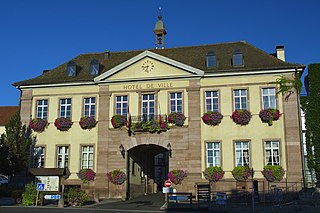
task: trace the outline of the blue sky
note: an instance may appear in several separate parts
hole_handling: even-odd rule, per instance
[[[248,0],[225,0],[221,1],[209,0],[85,0],[0,0],[0,58],[2,75],[0,79],[0,106],[9,106],[18,105],[20,92],[11,83],[32,78],[41,74],[43,70],[51,69],[83,53],[132,50],[154,48],[155,39],[153,31],[159,12],[158,7],[162,8],[162,14],[166,29],[168,33],[166,37],[166,48],[173,47],[199,45],[238,41],[244,40],[269,53],[274,53],[276,45],[283,44],[285,48],[287,61],[304,64],[319,63],[320,41],[319,15],[320,1],[316,0],[270,0],[266,1]]]

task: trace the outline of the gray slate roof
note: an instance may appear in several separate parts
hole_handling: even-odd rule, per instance
[[[173,48],[159,49],[150,49],[150,51],[177,61],[198,69],[202,70],[206,73],[215,73],[222,72],[264,70],[296,68],[297,67],[305,69],[305,66],[301,64],[290,63],[282,61],[246,42],[243,41],[239,42],[235,42],[195,46]],[[92,76],[89,71],[90,62],[95,59],[99,60],[100,66],[100,74],[105,72],[143,52],[145,50],[132,50],[134,51],[112,52],[111,51],[109,57],[104,53],[96,53],[82,54],[70,60],[75,62],[79,68],[77,76],[71,77],[67,76],[67,65],[68,61],[53,69],[48,71],[37,77],[30,79],[14,83],[13,86],[18,86],[35,85],[74,82],[85,82],[92,81],[97,76]],[[232,67],[232,56],[235,49],[239,49],[243,54],[244,66],[240,67]],[[218,62],[218,66],[213,68],[206,68],[206,54],[213,51],[217,57]]]

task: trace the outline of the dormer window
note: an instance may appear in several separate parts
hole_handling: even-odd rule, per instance
[[[67,66],[68,66],[67,68],[67,72],[68,76],[72,77],[76,75],[76,71],[77,67],[76,63],[72,61],[70,61]]]
[[[207,66],[208,68],[215,67],[217,67],[217,60],[216,56],[214,52],[208,52],[207,55],[207,62],[206,60]]]
[[[99,61],[97,60],[92,60],[90,64],[90,74],[93,75],[98,75],[99,73]]]
[[[241,51],[242,50],[237,49],[233,52],[233,56],[232,60],[233,66],[242,66],[244,65],[243,60],[243,55]]]

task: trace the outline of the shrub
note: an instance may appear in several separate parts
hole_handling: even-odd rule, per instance
[[[202,117],[203,122],[208,125],[213,126],[215,126],[221,123],[222,118],[223,120],[223,115],[219,112],[215,112],[209,111],[206,113],[204,113],[204,115]]]
[[[177,185],[180,184],[181,184],[185,177],[187,177],[187,172],[183,170],[177,169],[179,170],[173,170],[168,173],[168,177],[170,180],[172,182]]]
[[[54,123],[54,124],[58,130],[63,131],[68,131],[71,127],[73,123],[70,119],[71,118],[66,118],[60,117],[62,118],[57,118]]]
[[[82,183],[86,183],[90,181],[93,181],[95,178],[96,173],[91,169],[81,169],[78,173],[78,177],[84,182]]]
[[[127,178],[125,173],[122,171],[118,169],[116,170],[111,171],[106,174],[107,175],[107,179],[112,183],[116,185],[121,185],[125,182]]]
[[[48,124],[47,120],[45,119],[37,118],[33,118],[35,119],[32,119],[29,123],[30,128],[34,131],[37,132],[43,132],[46,127]]]
[[[237,166],[232,170],[232,174],[234,178],[238,181],[246,181],[250,176],[251,178],[251,171],[249,167],[247,166]]]
[[[183,126],[184,124],[184,122],[186,119],[185,115],[181,112],[173,112],[169,114],[168,117],[168,122],[171,123],[175,124],[177,126]]]
[[[121,115],[117,114],[113,116],[111,120],[112,125],[114,128],[118,128],[122,127],[126,125],[126,121],[127,121],[125,116],[123,115]]]
[[[281,181],[283,179],[285,172],[281,165],[266,165],[261,173],[262,173],[268,182]]]
[[[84,116],[83,118],[82,116],[79,122],[80,127],[83,129],[91,129],[95,127],[97,123],[97,122],[94,117],[92,117]]]
[[[74,187],[72,187],[67,190],[67,191],[64,195],[64,196],[69,204],[69,205],[76,206],[80,206],[84,205],[84,203],[88,201],[88,195],[83,191],[78,188]]]
[[[222,170],[220,166],[211,166],[207,168],[206,169],[203,173],[206,179],[210,181],[208,182],[216,182],[223,178],[225,172]]]
[[[22,195],[22,205],[27,206],[31,206],[36,204],[37,195],[36,186],[34,183],[30,183],[25,186],[25,190],[23,194]],[[40,202],[40,198],[38,198],[38,203]]]

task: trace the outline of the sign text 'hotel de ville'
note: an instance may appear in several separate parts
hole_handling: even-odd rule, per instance
[[[149,89],[166,88],[171,88],[173,87],[173,83],[171,82],[167,82],[163,83],[154,83],[138,84],[132,84],[124,85],[123,88],[125,90],[134,90]]]

